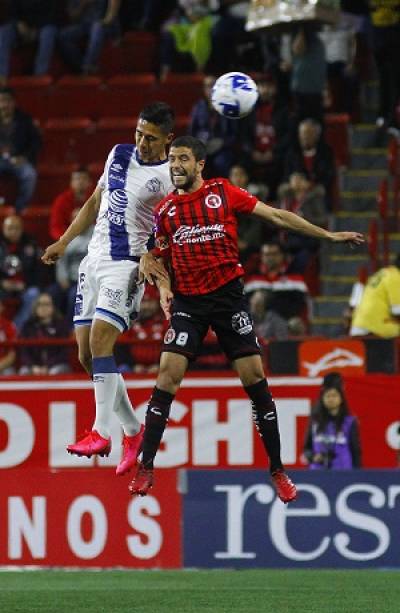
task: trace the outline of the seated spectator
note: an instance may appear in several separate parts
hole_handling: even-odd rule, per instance
[[[9,307],[13,313],[16,312],[14,319],[15,326],[20,329],[30,315],[32,305],[39,294],[38,284],[39,280],[39,249],[34,239],[24,232],[22,219],[14,214],[4,218],[0,240],[0,287],[5,305]]]
[[[304,174],[311,180],[314,185],[321,185],[325,191],[325,199],[328,211],[333,209],[333,190],[336,171],[334,157],[331,147],[325,142],[323,138],[320,124],[312,119],[306,119],[300,123],[298,130],[298,137],[296,141],[287,151],[284,176],[286,182],[294,172],[300,172]]]
[[[318,470],[329,469],[349,469],[361,467],[361,450],[358,424],[356,418],[350,414],[342,385],[328,380],[321,388],[319,400],[313,408],[305,440],[304,451],[304,456],[309,464],[309,468]]]
[[[124,339],[129,339],[133,342],[130,346],[130,356],[125,362],[125,369],[128,368],[127,364],[131,364],[133,372],[139,373],[152,372],[158,372],[160,352],[165,332],[168,327],[168,323],[165,319],[160,307],[158,291],[153,286],[147,285],[141,304],[139,316],[132,325],[131,329],[124,334]],[[122,348],[127,346],[122,345],[119,349],[122,353]],[[120,357],[118,361],[122,361]]]
[[[93,188],[89,172],[86,168],[82,167],[75,170],[71,173],[70,184],[69,188],[57,196],[52,204],[50,213],[49,232],[52,239],[56,241],[62,236],[72,221],[73,213],[82,206],[89,197]]]
[[[288,273],[288,263],[282,247],[278,242],[271,242],[263,245],[260,251],[260,263],[257,269],[245,277],[244,291],[249,294],[258,293],[250,296],[250,309],[258,325],[258,333],[263,337],[282,339],[286,338],[290,335],[302,335],[307,331],[304,323],[307,319],[308,295],[308,289],[302,276]]]
[[[235,154],[235,148],[238,144],[238,137],[240,124],[240,120],[233,121],[218,114],[213,108],[211,104],[211,91],[216,79],[211,76],[206,76],[203,83],[204,91],[204,95],[194,106],[191,112],[191,118],[188,133],[204,142],[207,148],[206,176],[228,177],[230,169],[234,162]]]
[[[277,81],[272,78],[265,77],[257,80],[259,96],[255,110],[245,122],[248,132],[245,138],[246,151],[251,157],[255,175],[259,179],[268,184],[270,200],[275,200],[277,187],[283,176],[284,164],[284,157],[289,141],[289,111],[287,102],[278,95]]]
[[[15,325],[5,316],[2,295],[0,292],[0,376],[7,376],[15,374],[16,350],[12,347],[4,347],[3,342],[10,342],[14,341],[17,335],[17,331]]]
[[[22,328],[20,336],[23,339],[53,339],[58,338],[63,339],[68,337],[69,333],[64,321],[60,314],[56,311],[53,301],[50,295],[46,293],[41,293],[33,305],[31,316]],[[34,346],[27,346],[21,349],[20,356],[20,365],[19,374],[24,375],[56,375],[70,372],[70,368],[68,362],[68,352],[65,346],[61,345],[51,345],[39,344]]]
[[[106,38],[114,38],[120,36],[119,11],[122,0],[67,0],[67,12],[71,23],[59,32],[59,46],[62,57],[73,72],[86,74],[93,74],[98,72],[98,61]],[[83,52],[82,48],[82,40],[86,45]]]
[[[10,57],[13,43],[15,28],[15,5],[13,0],[3,0],[0,3],[0,87],[4,87],[6,85],[9,74],[10,64]]]
[[[180,11],[176,13],[175,19],[168,20],[163,29],[160,50],[160,80],[165,81],[170,71],[203,71],[212,52],[212,29],[216,19],[211,13],[209,0],[178,0]]]
[[[283,209],[291,211],[304,218],[308,221],[322,227],[326,227],[328,223],[324,199],[325,191],[322,185],[316,184],[314,186],[304,173],[298,172],[293,172],[289,178],[289,182],[280,186],[278,194],[278,206]],[[320,246],[319,241],[313,238],[290,232],[286,233],[285,247],[292,257],[290,272],[304,273],[310,258],[314,254],[318,252]]]
[[[362,336],[370,334],[383,338],[395,338],[400,336],[400,253],[392,266],[382,268],[374,274],[370,276],[360,297],[359,295],[356,303],[354,299],[355,308],[353,313],[350,334],[352,336]]]
[[[238,244],[242,262],[246,261],[249,256],[253,253],[258,252],[265,237],[266,226],[259,223],[256,219],[249,215],[244,215],[238,217]],[[231,167],[229,175],[229,179],[234,186],[245,189],[258,197],[260,201],[265,201],[267,190],[266,186],[261,184],[249,183],[249,176],[245,167],[239,164],[237,164]]]
[[[56,262],[56,283],[47,289],[58,308],[64,313],[66,313],[66,321],[69,326],[72,326],[75,304],[76,291],[78,279],[79,266],[83,258],[87,255],[88,247],[93,231],[94,226],[90,226],[85,232],[80,234],[70,243],[66,247],[63,257]],[[80,209],[76,209],[72,212],[71,221],[75,218]]]
[[[7,88],[0,88],[0,176],[8,175],[14,177],[17,181],[17,195],[15,205],[16,212],[21,213],[28,205],[34,192],[37,180],[36,161],[41,145],[41,136],[32,119],[29,115],[16,108],[13,89]]]

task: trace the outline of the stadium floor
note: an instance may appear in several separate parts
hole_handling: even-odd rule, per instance
[[[51,570],[47,571],[26,571],[0,572],[0,610],[5,613],[122,613],[134,611],[138,613],[195,613],[207,611],[214,613],[322,613],[398,613],[400,605],[400,572],[393,571],[280,570],[230,571],[223,570],[205,571],[190,570],[186,571],[73,571]]]

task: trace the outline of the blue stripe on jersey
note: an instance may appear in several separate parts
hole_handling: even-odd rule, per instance
[[[109,223],[110,253],[112,260],[128,259],[130,254],[128,234],[126,226],[125,213],[128,203],[128,197],[125,190],[127,175],[129,164],[135,148],[133,144],[125,144],[115,146],[114,154],[108,169],[107,180],[107,187],[109,191],[107,217]]]

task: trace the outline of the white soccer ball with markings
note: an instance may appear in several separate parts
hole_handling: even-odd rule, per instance
[[[258,98],[258,93],[257,86],[253,79],[244,73],[238,72],[230,72],[224,74],[217,79],[212,89],[211,96],[211,102],[214,109],[222,116],[232,119],[238,119],[244,117],[250,113],[254,107]]]

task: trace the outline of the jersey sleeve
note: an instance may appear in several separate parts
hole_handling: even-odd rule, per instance
[[[108,172],[109,166],[114,154],[116,147],[113,147],[113,148],[108,155],[104,168],[103,172],[97,183],[97,186],[104,190],[106,187],[106,179]]]
[[[391,313],[395,316],[400,316],[400,273],[397,268],[392,268],[389,272],[386,279],[386,284],[388,295],[389,302]]]
[[[258,198],[254,196],[244,189],[233,186],[231,183],[227,182],[225,184],[225,189],[229,199],[229,201],[233,209],[236,213],[240,213],[251,214],[253,211],[258,201]]]

